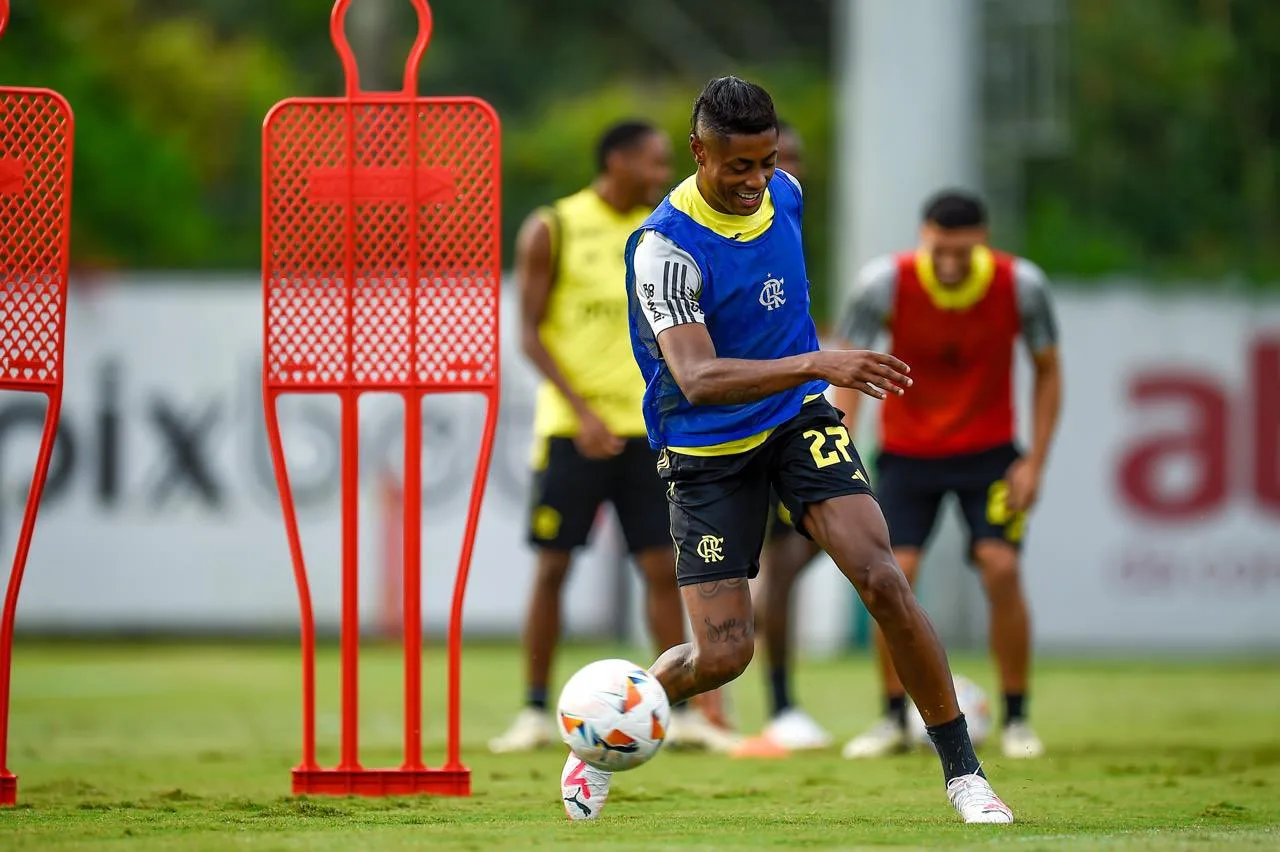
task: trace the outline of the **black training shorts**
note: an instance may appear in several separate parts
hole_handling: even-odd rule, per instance
[[[622,453],[609,459],[597,460],[583,457],[570,437],[550,437],[542,449],[543,461],[535,471],[529,525],[529,542],[539,548],[572,550],[586,544],[600,507],[606,501],[614,505],[630,553],[635,553],[652,548],[669,546],[668,514],[663,496],[664,484],[654,471],[658,457],[645,438],[628,438]]]
[[[893,547],[923,548],[930,536],[942,501],[947,493],[955,492],[969,535],[969,553],[977,541],[998,540],[1019,548],[1025,529],[1025,513],[1010,512],[1007,507],[1007,470],[1021,456],[1015,444],[1005,444],[982,452],[933,458],[914,457],[882,452],[877,459],[876,491],[890,534]]]
[[[677,581],[681,585],[755,576],[769,518],[770,488],[774,489],[802,535],[808,535],[802,522],[808,505],[845,495],[872,493],[865,470],[838,411],[822,398],[806,403],[795,417],[775,428],[763,443],[748,451],[729,455],[697,456],[663,450],[657,468],[667,484],[671,534],[677,548]]]

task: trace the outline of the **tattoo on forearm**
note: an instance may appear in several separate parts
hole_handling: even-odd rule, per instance
[[[726,590],[737,590],[748,586],[748,581],[744,578],[732,578],[730,579],[699,583],[696,587],[697,592],[701,598],[711,598]]]
[[[755,634],[751,618],[746,619],[730,618],[714,624],[710,618],[704,618],[704,622],[708,641],[713,644],[722,644],[751,640]]]

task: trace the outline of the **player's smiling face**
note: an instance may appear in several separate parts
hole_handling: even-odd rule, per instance
[[[924,225],[921,231],[921,248],[931,256],[935,275],[940,283],[947,286],[959,286],[967,279],[972,269],[972,259],[975,248],[986,244],[988,237],[987,229],[983,227],[957,228],[947,229],[930,222]]]
[[[698,165],[698,186],[705,200],[719,212],[742,216],[750,215],[760,208],[764,191],[774,173],[778,156],[778,133],[775,128],[758,134],[744,134],[722,135],[706,132],[691,136],[690,146]]]

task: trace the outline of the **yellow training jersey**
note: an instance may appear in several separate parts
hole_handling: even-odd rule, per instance
[[[540,327],[540,337],[570,385],[614,433],[621,437],[640,437],[647,434],[641,408],[645,385],[631,351],[627,317],[628,305],[624,251],[628,237],[642,224],[651,211],[645,207],[623,214],[606,203],[591,187],[556,202],[542,214],[551,232],[553,281],[545,316]],[[577,419],[567,402],[550,382],[543,380],[538,392],[534,426],[537,437],[574,436],[578,429]]]

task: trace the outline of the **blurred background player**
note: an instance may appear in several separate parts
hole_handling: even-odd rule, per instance
[[[912,582],[944,496],[955,493],[969,533],[968,559],[977,567],[989,604],[991,645],[1004,695],[1003,754],[1011,758],[1040,756],[1044,746],[1026,722],[1031,629],[1020,576],[1020,550],[1028,512],[1036,502],[1041,476],[1058,421],[1061,392],[1056,323],[1044,273],[1030,261],[989,249],[986,208],[979,198],[960,191],[944,191],[926,201],[918,249],[870,261],[862,270],[840,329],[850,346],[871,346],[885,329],[892,336],[892,353],[913,365],[911,394],[884,401],[876,490],[888,526],[896,560]],[[907,748],[905,692],[878,630],[876,640],[885,695],[885,716],[875,727],[845,744],[846,758],[884,756]],[[1014,344],[1020,335],[1031,355],[1034,376],[1031,449],[1025,456],[1017,446],[1013,392]],[[860,402],[857,394],[836,391],[852,431]]]
[[[760,561],[760,573],[755,582],[757,633],[763,637],[770,712],[769,720],[760,736],[746,739],[734,748],[734,753],[743,756],[776,754],[784,751],[819,749],[829,746],[833,738],[810,715],[793,702],[790,683],[792,595],[798,575],[821,551],[815,542],[795,531],[785,506],[773,492],[770,499],[770,520]],[[803,141],[793,126],[780,120],[776,167],[803,183],[805,178]]]
[[[537,551],[536,572],[523,635],[527,702],[507,731],[489,743],[499,753],[533,749],[559,740],[547,709],[551,664],[560,633],[561,595],[575,549],[585,545],[603,501],[614,505],[628,548],[646,579],[649,630],[660,651],[684,642],[683,611],[677,588],[664,487],[656,472],[656,454],[647,444],[641,408],[644,386],[629,347],[623,250],[627,239],[659,202],[671,181],[671,146],[666,134],[647,122],[629,121],[611,126],[599,140],[596,154],[597,176],[590,186],[530,214],[518,235],[516,269],[521,294],[522,348],[544,378],[537,397],[529,541]],[[681,710],[673,721],[670,736],[675,743],[725,747],[724,735],[697,712]]]

